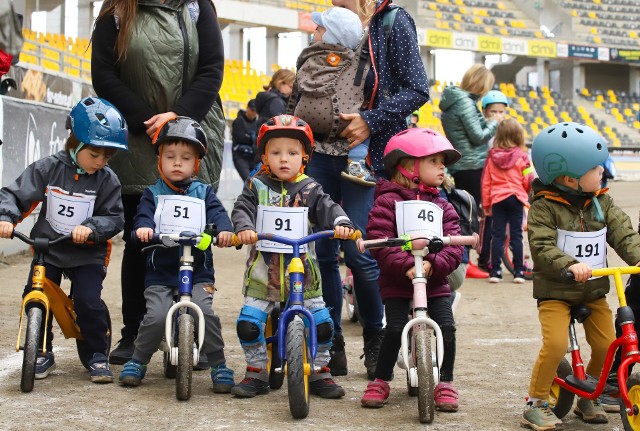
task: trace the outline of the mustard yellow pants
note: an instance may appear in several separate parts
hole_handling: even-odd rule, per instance
[[[542,339],[542,346],[532,372],[528,396],[541,399],[547,399],[557,368],[567,352],[568,346],[568,329],[570,321],[570,307],[566,302],[555,300],[547,300],[540,303],[538,307]],[[607,350],[616,337],[611,310],[605,298],[602,298],[586,304],[592,311],[590,317],[583,323],[586,339],[591,348],[591,358],[585,372],[599,378],[605,359]]]

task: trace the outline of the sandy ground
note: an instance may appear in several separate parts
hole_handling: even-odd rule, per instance
[[[432,425],[420,425],[417,416],[417,400],[407,395],[403,370],[397,369],[388,405],[378,410],[363,409],[359,401],[367,382],[360,355],[362,351],[361,327],[345,320],[344,327],[349,365],[349,376],[335,378],[347,391],[342,400],[328,400],[312,397],[310,414],[305,420],[293,420],[289,412],[286,387],[253,399],[240,399],[212,393],[209,372],[194,372],[193,395],[187,403],[175,400],[174,381],[163,378],[161,354],[154,356],[143,384],[137,388],[123,388],[117,384],[97,385],[90,382],[76,355],[74,340],[65,340],[56,327],[55,351],[58,368],[47,379],[36,381],[34,391],[26,394],[19,390],[21,355],[14,350],[18,325],[19,299],[28,269],[29,257],[23,254],[6,257],[0,263],[3,298],[0,304],[0,429],[5,430],[91,430],[152,429],[156,431],[182,429],[269,429],[292,430],[301,426],[331,430],[382,429],[406,430],[420,428],[435,430],[517,430],[531,371],[539,346],[539,328],[534,300],[531,296],[531,283],[515,286],[508,275],[502,284],[491,285],[485,280],[466,280],[460,291],[463,297],[456,315],[458,347],[455,375],[455,383],[460,393],[460,411],[453,414],[437,413]],[[243,376],[244,358],[235,333],[235,322],[241,303],[241,280],[245,253],[232,249],[214,250],[218,287],[214,306],[222,319],[228,365],[236,371],[237,381]],[[117,240],[103,295],[110,309],[117,342],[121,325],[119,276],[122,242]],[[631,182],[613,183],[612,194],[636,224],[640,203],[635,194],[639,184]],[[621,430],[620,418],[615,414],[609,414],[609,424],[593,426],[584,424],[572,412],[565,419],[565,430]],[[622,263],[614,254],[610,253],[610,265]],[[588,358],[588,347],[582,338],[584,357]],[[113,366],[116,377],[122,367]],[[610,304],[616,304],[616,297],[610,297]]]

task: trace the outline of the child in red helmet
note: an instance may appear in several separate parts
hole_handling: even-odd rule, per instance
[[[268,358],[264,333],[267,317],[277,303],[288,296],[289,285],[287,275],[281,273],[281,268],[286,268],[292,255],[279,252],[258,250],[256,233],[275,232],[263,216],[267,207],[286,207],[287,214],[302,214],[304,222],[294,215],[288,227],[294,231],[292,237],[309,235],[313,226],[321,230],[334,229],[339,238],[345,239],[355,231],[352,224],[340,206],[331,200],[316,181],[304,174],[304,170],[313,149],[314,138],[307,123],[295,116],[281,115],[272,118],[262,125],[258,133],[257,146],[263,163],[259,172],[246,182],[242,193],[236,201],[232,214],[232,220],[238,237],[243,244],[251,245],[243,285],[244,303],[237,321],[237,333],[245,353],[247,366],[245,378],[230,391],[236,396],[246,398],[268,393],[270,389],[267,366]],[[318,349],[315,364],[321,367],[321,372],[309,376],[309,388],[312,394],[325,398],[340,398],[345,395],[345,390],[334,382],[327,366],[330,359],[329,350],[333,336],[333,323],[322,296],[318,265],[314,245],[310,243],[306,254],[301,255],[305,273],[304,304],[313,314],[317,330]]]
[[[416,229],[433,232],[441,236],[460,235],[459,217],[454,208],[446,199],[440,197],[438,189],[445,177],[445,167],[459,161],[460,153],[454,149],[447,139],[432,130],[423,128],[413,128],[401,132],[392,137],[385,148],[383,162],[391,180],[380,180],[376,186],[374,203],[366,230],[368,239],[395,237],[399,234],[396,219],[396,205],[403,201],[425,201],[437,205],[432,211],[441,215],[414,222]],[[380,408],[386,403],[390,393],[389,383],[401,344],[401,334],[407,322],[413,293],[414,260],[410,251],[404,251],[396,247],[370,250],[380,268],[379,288],[385,308],[386,326],[375,371],[375,380],[369,383],[361,400],[363,407]],[[461,263],[463,250],[461,246],[450,246],[435,254],[428,254],[424,261],[424,271],[429,277],[428,301],[430,317],[441,327],[444,344],[444,353],[439,382],[435,389],[436,408],[441,411],[454,412],[458,410],[458,394],[452,383],[456,348],[455,339],[455,325],[450,300],[451,292],[448,277]]]
[[[196,177],[200,161],[207,153],[207,143],[203,128],[194,120],[187,117],[178,117],[168,121],[159,128],[153,142],[158,153],[158,166],[161,178],[153,185],[146,188],[138,206],[138,212],[134,219],[133,229],[141,242],[148,242],[154,233],[179,233],[187,230],[198,234],[203,232],[206,224],[215,224],[219,232],[217,239],[219,247],[231,246],[232,226],[226,211],[210,185],[200,182]],[[179,283],[179,248],[161,249],[148,253],[145,275],[145,295],[147,311],[142,321],[135,341],[132,359],[125,363],[119,377],[121,384],[128,386],[139,386],[146,373],[147,365],[163,339],[166,316],[173,303],[173,294]],[[193,249],[193,284],[192,299],[204,313],[206,335],[201,349],[206,355],[211,371],[214,393],[228,393],[234,385],[234,372],[225,365],[224,345],[219,319],[212,309],[215,282],[212,251],[208,248],[204,250]]]

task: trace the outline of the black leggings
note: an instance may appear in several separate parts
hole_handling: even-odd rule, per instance
[[[391,380],[393,369],[397,360],[401,344],[401,337],[403,328],[408,321],[408,315],[410,304],[410,299],[391,298],[385,301],[386,326],[376,366],[375,377],[387,381]],[[440,370],[440,381],[453,382],[453,371],[456,351],[455,326],[449,297],[441,297],[429,298],[428,308],[429,316],[441,327],[444,344],[444,354],[442,366]]]

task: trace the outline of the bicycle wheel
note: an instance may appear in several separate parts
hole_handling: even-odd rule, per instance
[[[415,332],[415,354],[418,378],[418,403],[419,419],[421,423],[430,423],[433,421],[435,409],[434,393],[435,385],[433,371],[432,349],[430,332],[425,329]]]
[[[301,419],[307,417],[309,410],[309,386],[308,375],[304,372],[309,366],[304,324],[300,318],[296,317],[288,324],[287,331],[287,373],[288,393],[290,412],[295,419]]]
[[[626,382],[629,399],[636,412],[640,405],[640,373],[632,373],[628,378]],[[636,431],[640,430],[640,414],[637,413],[632,416],[627,415],[626,408],[621,400],[620,416],[623,427],[625,431]]]
[[[194,352],[194,318],[189,314],[180,314],[178,321],[178,361],[176,379],[176,396],[178,400],[188,400],[191,395],[192,376]]]
[[[36,306],[32,306],[27,313],[27,325],[23,353],[23,359],[20,388],[22,392],[32,392],[34,385],[36,364],[39,347],[39,343],[41,339],[41,329],[43,321],[43,310]]]
[[[347,267],[345,276],[342,280],[343,301],[344,305],[349,321],[354,322],[354,323],[358,321],[358,316],[356,310],[357,304],[355,298],[353,287],[353,276],[350,270]]]
[[[268,344],[267,346],[269,362],[268,366],[269,374],[269,383],[271,389],[279,389],[282,387],[284,380],[284,372],[277,373],[274,369],[281,367],[281,359],[278,352],[278,343],[276,337],[273,342]],[[280,313],[279,308],[275,307],[270,314],[265,329],[265,337],[270,337],[276,334]]]
[[[175,379],[177,374],[177,367],[176,365],[172,365],[170,361],[170,356],[169,352],[163,352],[163,372],[165,377],[171,379]]]
[[[502,263],[505,267],[505,269],[513,275],[515,274],[515,267],[513,261],[513,254],[510,242],[510,238],[508,233],[505,240],[505,245],[502,257]],[[531,254],[526,236],[523,239],[523,252],[524,264],[525,268],[524,275],[525,280],[533,280],[533,271],[532,273],[533,263]]]
[[[556,416],[560,419],[567,415],[571,409],[573,405],[575,394],[563,388],[553,381],[547,401]],[[572,367],[567,359],[563,358],[557,369],[556,374],[559,378],[564,379],[573,373]]]
[[[85,369],[89,370],[88,362],[92,359],[92,357],[95,352],[91,351],[87,344],[84,340],[76,339],[76,343],[78,355],[80,360],[82,364]],[[105,353],[108,358],[109,356],[112,339],[112,328],[109,310],[106,304],[101,300],[102,303],[106,310],[107,314],[108,331],[107,334],[107,350]]]
[[[409,368],[409,364],[405,363],[406,368],[405,372],[408,394],[409,396],[414,397],[418,396],[418,387],[411,386],[411,381]],[[408,345],[408,354],[409,358],[413,358],[413,352],[415,352],[414,339],[412,336],[413,331],[414,330],[410,329],[407,335],[409,344]]]

